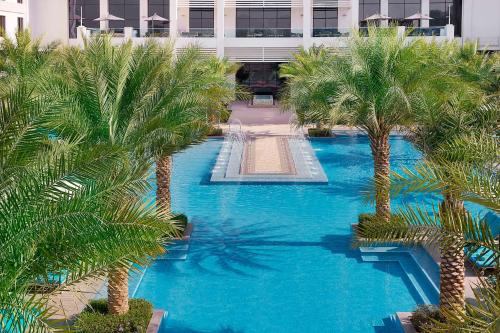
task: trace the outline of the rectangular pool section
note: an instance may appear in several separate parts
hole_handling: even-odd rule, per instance
[[[169,311],[163,332],[174,333],[257,333],[320,333],[324,332],[347,333],[384,333],[401,332],[393,316],[396,311],[411,311],[420,303],[436,301],[437,297],[434,284],[427,282],[407,253],[364,253],[351,247],[351,224],[356,222],[359,213],[372,210],[364,202],[360,193],[372,179],[373,163],[367,138],[362,136],[340,136],[333,139],[312,140],[311,144],[329,180],[328,184],[214,184],[209,180],[224,140],[210,140],[175,156],[172,183],[173,210],[187,214],[195,227],[188,247],[177,244],[187,255],[158,260],[147,269],[136,290],[135,296],[153,301],[154,307]],[[391,166],[395,169],[403,165],[410,166],[421,156],[401,137],[392,137],[391,142]],[[412,281],[419,281],[416,288]]]

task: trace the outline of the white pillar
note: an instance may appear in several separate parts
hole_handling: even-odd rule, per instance
[[[106,15],[108,12],[109,14],[108,0],[100,0],[100,17]],[[109,26],[109,22],[105,21],[101,21],[100,24],[100,29],[107,29]]]
[[[454,25],[452,24],[447,24],[445,27],[445,31],[446,39],[449,41],[453,41],[454,39]]]
[[[140,5],[139,9],[140,15],[139,13],[140,20],[139,24],[140,32],[139,34],[141,37],[145,35],[147,31],[148,27],[148,22],[144,20],[149,16],[148,9],[148,0],[140,0]]]
[[[177,33],[178,27],[178,17],[177,0],[170,0],[169,3],[169,17],[170,15],[169,22],[169,34],[171,38],[177,38],[178,32]]]
[[[380,13],[383,15],[389,15],[389,5],[388,0],[381,0],[381,4]],[[389,24],[388,20],[381,20],[380,22],[380,26],[383,27],[388,27],[389,25]]]
[[[216,39],[216,48],[217,56],[221,58],[224,57],[224,47],[225,29],[224,16],[225,12],[224,7],[224,0],[215,0],[216,23],[215,35]]]
[[[351,25],[352,29],[357,30],[359,27],[359,0],[351,0],[351,13],[352,21]]]
[[[133,36],[133,27],[124,27],[124,38],[126,41],[130,40]]]
[[[312,39],[312,15],[313,11],[312,6],[312,0],[303,0],[303,28],[302,26],[303,34],[303,46],[306,50],[307,49],[311,47],[313,42]]]
[[[397,26],[397,35],[399,38],[403,38],[405,34],[406,27],[404,26]]]
[[[430,15],[430,4],[429,6],[430,0],[422,0],[421,7],[421,13],[425,15]],[[429,27],[430,23],[429,20],[421,20],[421,27],[425,27],[425,28]]]
[[[88,31],[86,27],[84,26],[78,26],[77,29],[77,40],[79,45],[83,45],[83,40],[88,37]]]

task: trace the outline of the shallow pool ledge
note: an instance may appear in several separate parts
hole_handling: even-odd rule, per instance
[[[412,312],[397,312],[396,315],[399,323],[404,333],[416,333],[416,331],[410,319]]]
[[[159,331],[162,326],[162,322],[166,321],[168,314],[168,312],[160,309],[154,309],[153,314],[149,324],[147,328],[146,333],[158,333]]]

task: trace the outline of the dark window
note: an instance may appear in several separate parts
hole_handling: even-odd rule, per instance
[[[99,22],[93,20],[100,16],[99,4],[99,0],[68,0],[69,16],[69,38],[77,38],[77,27],[80,26],[81,21],[83,21],[83,26],[90,28],[99,28]],[[80,19],[83,14],[83,20]]]
[[[17,19],[18,31],[20,31],[24,30],[24,21],[22,17],[18,17]]]
[[[275,31],[281,31],[284,33],[290,33],[291,23],[291,9],[287,8],[237,8],[236,13],[236,21],[237,37],[242,37],[247,36],[249,32],[258,32],[258,30],[264,31],[264,29],[269,29]]]
[[[407,17],[417,13],[421,12],[421,0],[389,0],[388,5],[388,16],[391,17],[391,21],[395,24],[400,25],[404,25],[414,23],[403,20]]]
[[[148,5],[148,16],[152,16],[152,15],[156,14],[164,18],[169,19],[170,15],[169,14],[169,0],[149,0]],[[154,25],[155,28],[160,28],[164,29],[169,28],[169,22],[165,21],[157,22],[155,20]],[[153,22],[148,22],[149,28],[153,28]]]
[[[109,13],[113,15],[124,19],[124,21],[109,21],[109,27],[112,29],[123,29],[124,27],[128,27],[139,28],[140,25],[139,20],[140,22],[139,6],[140,0],[109,0]]]
[[[5,34],[6,25],[5,16],[0,16],[0,36],[4,36]]]
[[[360,26],[365,26],[368,24],[367,23],[364,19],[374,14],[380,13],[381,9],[380,2],[380,0],[359,0],[359,20]]]
[[[206,9],[192,8],[189,12],[189,25],[190,29],[214,29],[214,9]]]
[[[330,36],[338,34],[338,8],[313,8],[313,36],[319,37],[322,36]]]
[[[17,0],[17,4],[18,3],[22,4],[23,2],[23,0]]]
[[[450,20],[455,27],[455,35],[460,37],[461,33],[461,26],[462,0],[430,0],[429,7],[430,5],[430,15],[433,19],[430,24],[432,26],[442,26],[447,25]]]

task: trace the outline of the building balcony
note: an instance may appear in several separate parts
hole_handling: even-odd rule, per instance
[[[227,29],[225,32],[225,37],[232,38],[300,38],[303,36],[302,29],[294,28],[238,28],[236,29]]]
[[[350,29],[348,28],[341,28],[335,27],[337,28],[314,28],[312,31],[312,37],[348,37],[350,34]]]
[[[185,31],[179,31],[178,35],[179,37],[188,38],[211,38],[215,37],[215,29],[213,28],[191,28]]]

